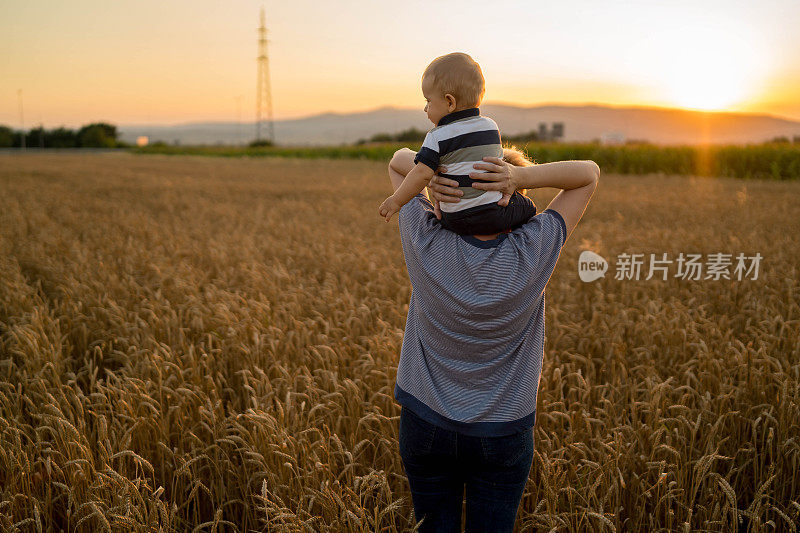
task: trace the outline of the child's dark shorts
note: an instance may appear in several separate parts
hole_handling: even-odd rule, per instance
[[[510,229],[516,229],[536,214],[536,207],[532,199],[516,191],[511,197],[507,206],[501,206],[494,202],[455,212],[442,212],[441,223],[442,227],[461,235],[486,235],[501,232]]]

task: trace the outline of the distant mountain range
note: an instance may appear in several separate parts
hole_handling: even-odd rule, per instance
[[[528,107],[488,103],[481,106],[481,114],[491,117],[498,123],[502,135],[513,135],[537,130],[540,122],[546,122],[549,128],[553,122],[564,122],[564,141],[583,141],[614,139],[645,140],[658,144],[733,143],[761,142],[779,136],[800,136],[800,122],[767,115],[721,112],[707,112],[665,108],[551,105]],[[288,145],[332,145],[355,142],[378,133],[396,133],[411,127],[426,131],[433,126],[421,109],[383,107],[372,111],[353,113],[325,113],[297,119],[274,121],[276,143]],[[255,137],[253,123],[219,122],[200,122],[171,125],[137,125],[119,126],[120,138],[127,142],[134,142],[138,136],[147,136],[151,143],[160,140],[171,144],[176,141],[182,144],[244,144]]]

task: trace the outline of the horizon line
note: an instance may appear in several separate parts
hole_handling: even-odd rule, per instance
[[[630,109],[643,110],[674,111],[715,115],[730,115],[771,118],[791,122],[800,122],[800,118],[796,119],[764,112],[754,112],[727,110],[708,110],[673,106],[608,104],[597,102],[569,103],[549,102],[528,105],[502,101],[487,101],[482,103],[480,107],[488,105],[503,106],[530,109],[546,107],[567,107],[571,108],[588,107],[598,107],[614,109]],[[295,116],[273,120],[273,122],[284,122],[308,119],[328,115],[336,115],[340,116],[362,114],[366,114],[386,109],[401,110],[413,110],[417,108],[387,104],[364,110],[350,111],[323,111],[310,114]],[[244,120],[240,122],[233,120],[205,120],[199,119],[190,121],[167,123],[119,123],[119,127],[154,126],[161,126],[170,127],[195,124],[219,124],[223,123],[240,124],[255,124],[255,120]]]
[[[485,101],[478,107],[491,106],[503,106],[524,109],[531,109],[549,107],[563,107],[567,108],[596,107],[611,109],[621,109],[671,111],[712,115],[730,115],[756,117],[763,117],[793,122],[800,123],[800,118],[796,119],[784,116],[769,113],[726,110],[709,110],[681,107],[676,107],[652,105],[635,105],[613,104],[597,102],[569,103],[547,102],[528,105],[504,101]],[[151,127],[155,126],[170,127],[198,124],[255,124],[255,120],[245,120],[241,121],[231,120],[198,119],[179,122],[114,122],[103,119],[96,119],[81,124],[104,122],[115,125],[120,128],[127,127]],[[364,110],[352,111],[325,111],[273,120],[273,122],[285,122],[309,119],[326,115],[343,116],[349,115],[366,114],[386,109],[399,110],[415,110],[415,107],[398,106],[387,104]],[[62,123],[58,126],[52,126],[50,128],[69,127]],[[35,129],[39,125],[32,125],[29,129]],[[12,129],[17,130],[14,126],[9,125]]]

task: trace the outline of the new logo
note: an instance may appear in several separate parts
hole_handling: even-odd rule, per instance
[[[579,255],[578,266],[578,272],[580,279],[584,282],[592,282],[604,276],[608,269],[608,262],[601,256],[589,250],[585,250]]]

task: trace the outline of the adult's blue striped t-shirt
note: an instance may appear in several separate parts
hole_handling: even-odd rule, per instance
[[[544,352],[545,288],[557,262],[566,237],[566,225],[557,210],[545,209],[520,227],[493,240],[483,241],[468,235],[460,235],[442,228],[428,199],[421,193],[401,208],[399,215],[400,236],[412,289],[394,392],[397,401],[431,423],[469,435],[499,436],[513,433],[534,425],[536,400]]]

